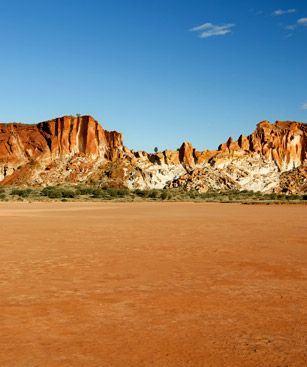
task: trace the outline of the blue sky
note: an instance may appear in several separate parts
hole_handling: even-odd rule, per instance
[[[273,121],[285,119],[307,121],[307,0],[301,0],[81,0],[0,0],[0,84],[0,121],[37,122],[68,114],[92,114],[106,129],[124,132],[124,143],[130,148],[152,151],[154,147],[175,149],[186,139],[199,149],[214,149],[231,135],[236,139],[241,132],[247,134],[253,131],[257,122],[266,119]]]

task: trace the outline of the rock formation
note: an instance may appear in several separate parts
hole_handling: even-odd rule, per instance
[[[154,154],[141,151],[135,153],[124,147],[121,134],[115,131],[109,132],[105,130],[90,116],[75,117],[66,116],[34,125],[14,123],[0,124],[0,185],[22,185],[39,186],[69,183],[80,183],[119,186],[142,189],[172,187],[181,187],[188,190],[194,189],[199,191],[216,190],[249,190],[267,192],[299,193],[306,192],[307,182],[307,124],[288,121],[278,121],[272,124],[267,121],[260,122],[254,132],[245,138],[242,134],[236,142],[231,137],[216,150],[196,151],[191,144],[185,141],[177,152],[168,150]]]
[[[6,183],[13,184],[17,169],[36,164],[45,165],[48,171],[52,166],[52,162],[58,161],[68,163],[74,158],[78,157],[88,161],[103,160],[113,161],[121,156],[123,149],[122,135],[115,131],[110,132],[106,131],[90,116],[75,117],[67,116],[33,125],[22,124],[16,123],[0,124],[0,178]],[[14,173],[13,177],[9,177]]]
[[[228,153],[233,153],[242,151],[261,154],[266,160],[273,160],[278,166],[281,171],[285,171],[300,166],[302,161],[306,160],[307,148],[307,142],[306,138],[307,130],[306,124],[288,121],[278,121],[274,124],[271,124],[267,121],[262,121],[257,126],[256,131],[246,138],[241,135],[237,142],[229,138],[227,143],[220,145],[219,150]]]
[[[307,124],[289,121],[278,121],[272,124],[267,121],[262,121],[257,126],[256,130],[250,135],[246,137],[241,135],[236,142],[230,137],[226,143],[220,145],[217,152],[210,152],[212,157],[199,164],[196,159],[197,168],[190,173],[185,173],[168,184],[169,187],[182,187],[188,190],[195,189],[200,191],[215,190],[248,190],[266,192],[278,192],[301,193],[306,191],[307,134]],[[296,174],[290,174],[293,170]]]

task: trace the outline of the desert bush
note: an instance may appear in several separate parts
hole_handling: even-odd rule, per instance
[[[32,190],[28,188],[29,189],[12,189],[10,195],[14,196],[18,196],[22,198],[29,197],[29,196],[32,192]]]
[[[266,198],[264,199],[271,200],[277,200],[278,199],[278,195],[277,195],[273,193],[272,194],[268,194],[264,196]]]
[[[189,191],[188,194],[189,198],[194,199],[196,199],[199,195],[199,193],[198,192],[193,190],[194,191]]]
[[[96,189],[92,187],[81,187],[77,189],[76,192],[77,195],[93,195],[93,193],[94,193]]]
[[[94,198],[109,199],[110,197],[106,190],[98,188],[99,189],[94,189],[91,197]]]
[[[75,191],[70,189],[63,189],[61,193],[61,197],[66,198],[73,198],[77,195]]]
[[[159,197],[159,191],[155,189],[151,190],[149,190],[148,195],[149,198],[156,199]]]
[[[0,192],[0,200],[5,200],[6,198],[6,194],[2,192],[1,194]]]
[[[206,199],[210,198],[210,193],[208,192],[204,192],[206,193],[201,193],[200,196],[201,199]]]
[[[114,188],[109,188],[105,190],[106,195],[111,197],[114,198],[118,196],[118,190]]]
[[[117,189],[117,196],[122,197],[130,196],[130,190],[127,188],[119,188],[121,189]]]
[[[168,199],[168,192],[165,190],[163,190],[160,196],[161,199],[164,200]]]
[[[287,198],[287,200],[298,200],[301,198],[297,195],[291,194],[293,195],[289,195],[285,198]]]
[[[62,198],[62,189],[57,187],[51,186],[47,186],[41,191],[41,195],[50,198],[54,199],[58,198]]]
[[[136,189],[134,192],[137,196],[142,197],[146,197],[148,196],[148,192],[145,190]]]
[[[62,198],[62,192],[59,190],[49,190],[46,196],[52,199],[61,198]]]

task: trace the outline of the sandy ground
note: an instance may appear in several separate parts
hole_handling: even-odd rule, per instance
[[[299,206],[173,203],[0,203],[0,367],[148,366],[277,367],[307,366],[307,206]]]

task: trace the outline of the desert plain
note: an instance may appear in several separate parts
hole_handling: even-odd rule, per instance
[[[35,202],[31,203],[1,202],[0,207],[0,367],[54,367],[163,366],[302,367],[307,366],[307,205],[242,205],[238,204],[142,202],[138,203]]]

